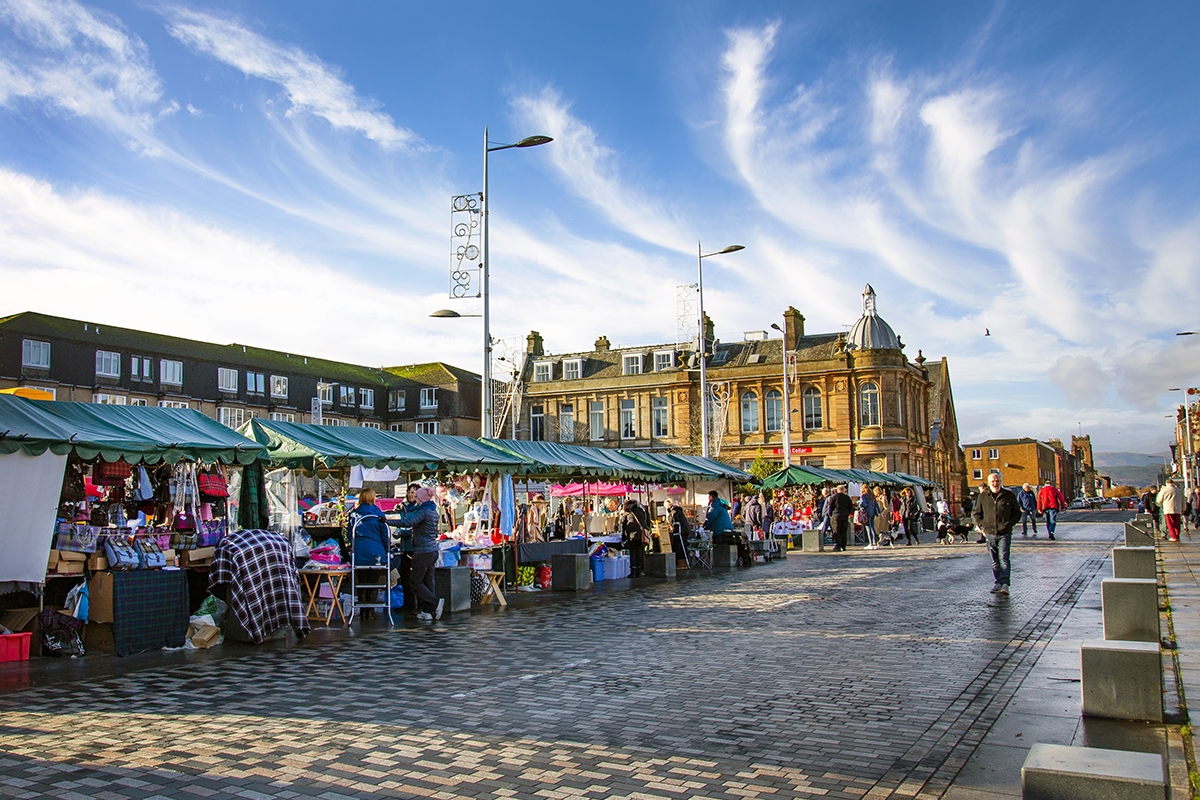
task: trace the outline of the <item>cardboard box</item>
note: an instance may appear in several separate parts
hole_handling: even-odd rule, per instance
[[[86,561],[62,561],[60,560],[55,568],[55,574],[83,574],[86,567]]]
[[[28,632],[35,632],[37,629],[39,608],[21,608],[19,609],[11,609],[0,612],[0,625],[13,633]]]
[[[86,562],[89,554],[78,552],[61,550],[57,551],[59,561],[80,562]]]
[[[48,574],[54,572],[59,560],[59,551],[51,549],[49,553],[47,569]]]
[[[107,570],[109,566],[107,559],[103,552],[98,552],[89,555],[87,562],[87,569],[92,572],[97,572]]]
[[[209,648],[217,644],[220,637],[220,628],[209,625],[201,625],[190,638],[193,645],[198,648],[205,649]]]
[[[165,560],[165,566],[176,566],[176,555],[175,550],[169,549],[163,551],[164,556]]]
[[[96,651],[113,652],[115,648],[115,640],[113,636],[113,627],[111,623],[104,623],[88,622],[84,627],[84,645],[86,652]]]
[[[112,572],[98,572],[92,576],[88,583],[88,623],[112,623],[114,619],[113,598],[113,585],[114,577]]]

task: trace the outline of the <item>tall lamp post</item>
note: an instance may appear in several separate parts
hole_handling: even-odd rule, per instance
[[[770,327],[783,334],[783,403],[784,409],[783,430],[784,468],[791,467],[790,413],[791,414],[790,406],[788,376],[788,357],[786,331],[773,322]]]
[[[709,257],[739,251],[745,248],[741,245],[731,245],[712,253],[703,253],[701,245],[698,240],[698,280],[699,302],[699,335],[698,340],[700,353],[700,379],[702,442],[702,456],[707,459],[710,455],[709,436],[708,392],[706,372],[707,335],[706,324],[703,302],[703,290],[702,259]]]
[[[489,186],[489,153],[500,150],[538,146],[554,141],[550,136],[538,135],[525,138],[514,144],[493,143],[489,140],[488,129],[485,125],[482,206],[482,235],[481,287],[483,332],[483,366],[481,386],[481,436],[491,438],[498,434],[493,428],[492,365],[492,340],[490,334],[490,299],[489,214],[490,201]],[[472,316],[459,314],[449,310],[436,311],[430,316],[445,317]]]

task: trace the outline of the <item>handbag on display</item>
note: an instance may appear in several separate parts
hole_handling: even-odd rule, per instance
[[[200,545],[200,536],[198,532],[194,531],[189,531],[185,532],[179,532],[172,534],[171,539],[173,544],[173,548],[180,551],[197,549]]]
[[[114,462],[97,461],[93,468],[92,480],[95,485],[102,486],[115,486],[123,484],[131,475],[131,466],[122,459]]]
[[[141,560],[137,551],[126,537],[118,535],[109,535],[104,540],[104,550],[111,570],[132,570],[140,568]]]
[[[159,569],[166,566],[165,556],[156,538],[148,536],[135,538],[133,544],[139,558],[139,569]]]
[[[55,549],[84,553],[94,553],[97,548],[99,529],[95,526],[66,522],[59,522],[56,527]]]
[[[84,472],[85,470],[84,463],[73,453],[66,465],[60,498],[61,502],[80,502],[86,499],[86,493]]]
[[[196,478],[199,492],[202,498],[227,498],[229,494],[225,478],[216,465],[206,471],[198,471]]]
[[[196,523],[194,515],[189,512],[183,511],[175,514],[173,520],[172,528],[176,531],[196,531]]]
[[[146,467],[138,465],[136,472],[136,476],[135,487],[131,499],[142,502],[155,500],[155,494]]]

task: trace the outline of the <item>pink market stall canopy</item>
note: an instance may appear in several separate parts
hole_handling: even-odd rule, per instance
[[[628,494],[637,490],[627,484],[616,484],[601,482],[594,484],[573,483],[565,485],[557,485],[550,488],[550,496],[555,497],[606,496],[616,496]]]

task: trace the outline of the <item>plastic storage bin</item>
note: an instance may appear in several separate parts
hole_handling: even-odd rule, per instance
[[[29,659],[30,642],[32,635],[31,631],[22,633],[6,634],[0,635],[0,662],[25,661]]]

